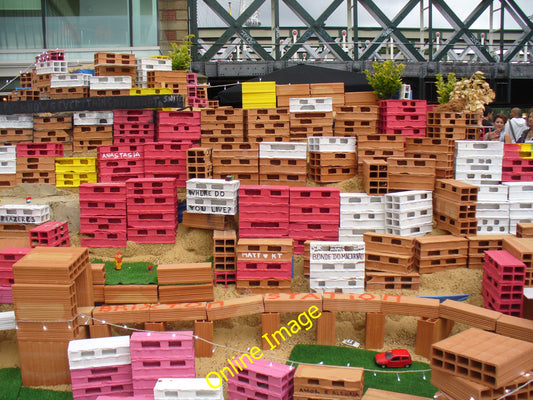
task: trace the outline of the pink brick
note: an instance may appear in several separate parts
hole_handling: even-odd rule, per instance
[[[290,390],[293,385],[293,379],[295,371],[294,367],[262,359],[254,360],[253,364],[249,364],[248,367],[241,371],[235,377],[231,377],[228,382],[235,382],[238,386],[241,382],[250,385],[264,388],[268,386],[268,391],[272,393],[283,394]]]
[[[119,385],[122,384],[132,384],[132,369],[131,364],[126,364],[124,365],[111,366],[92,368],[84,368],[71,370],[72,390],[83,389],[94,387]]]
[[[11,287],[0,287],[0,304],[13,304],[12,290]]]
[[[73,398],[76,400],[95,400],[98,396],[105,395],[122,395],[129,396],[133,395],[133,384],[116,384],[118,385],[106,386],[102,386],[90,388],[85,389],[73,390]]]
[[[99,396],[95,399],[98,400],[153,400],[154,396],[140,396],[142,395],[136,396],[110,396],[102,395],[104,396]]]
[[[186,358],[194,358],[194,352],[193,331],[167,331],[165,332],[134,332],[131,336],[130,347],[132,360],[155,360],[168,359],[169,356],[174,359],[182,356]]]
[[[502,266],[515,267],[519,268],[521,267],[526,268],[525,264],[518,259],[506,250],[490,250],[485,252],[485,257],[487,257],[497,264]]]
[[[148,379],[152,378],[157,379],[162,377],[173,378],[186,378],[195,377],[195,361],[194,356],[186,359],[170,355],[166,360],[132,360],[132,372],[134,377],[142,377]]]
[[[292,262],[266,262],[244,261],[237,261],[237,273],[238,279],[291,279],[292,271]]]
[[[228,395],[231,400],[245,400],[252,399],[273,400],[292,399],[294,388],[292,384],[287,390],[282,393],[272,392],[269,390],[270,388],[259,387],[255,385],[246,384],[240,381],[236,383],[231,380],[228,384]]]

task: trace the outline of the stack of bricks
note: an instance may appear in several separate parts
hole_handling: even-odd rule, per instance
[[[157,268],[158,288],[159,302],[165,304],[170,304],[186,302],[193,302],[214,301],[213,275],[211,263],[189,263],[187,264],[160,264]]]
[[[417,190],[426,190],[433,191],[435,186],[436,166],[435,160],[428,159],[410,158],[405,157],[401,158],[392,157],[387,159],[388,191]]]
[[[369,195],[383,195],[388,193],[388,179],[387,162],[386,160],[369,158],[363,160],[362,171],[364,190]]]
[[[17,321],[17,337],[23,386],[34,386],[71,384],[67,351],[70,340],[86,338],[85,326],[80,326],[79,307],[94,307],[91,265],[87,248],[36,247],[13,265],[14,281],[12,288],[13,300]]]
[[[430,273],[459,268],[466,268],[468,264],[468,239],[462,237],[458,237],[450,235],[434,235],[432,236],[418,237],[415,241],[415,265],[420,274]]]
[[[504,239],[509,235],[473,235],[465,237],[468,241],[468,268],[473,269],[482,269],[484,264],[485,252],[491,250],[501,250],[503,247]]]
[[[360,174],[363,173],[363,162],[368,159],[373,160],[386,160],[390,157],[404,157],[404,144],[402,140],[404,138],[400,135],[370,135],[364,134],[357,136],[357,152],[358,170]]]
[[[240,182],[238,180],[228,181],[220,179],[205,179],[197,178],[186,181],[187,205],[187,213],[227,215],[235,215],[238,210],[238,198]]]
[[[334,107],[341,106],[345,104],[345,99],[344,95],[345,91],[344,82],[335,82],[331,83],[310,83],[310,97],[317,98],[323,97],[327,97],[332,99],[332,104]]]
[[[213,177],[212,149],[207,147],[196,147],[187,149],[187,180],[191,179],[198,178],[208,179]]]
[[[406,137],[405,152],[406,157],[425,159],[427,158],[435,160],[435,172],[436,178],[441,179],[454,178],[454,164],[455,144],[454,140],[448,139],[425,138],[415,137]]]
[[[29,183],[42,183],[55,185],[56,181],[55,170],[55,157],[64,157],[63,143],[17,143],[17,161],[16,184]]]
[[[22,72],[19,77],[20,87],[23,88],[28,89],[26,88],[31,88],[35,78],[34,77],[34,73],[30,71],[31,72]]]
[[[0,206],[0,222],[6,224],[41,224],[50,220],[50,207],[46,205],[18,204],[8,204]]]
[[[288,84],[286,85],[276,85],[277,106],[281,108],[288,108],[290,104],[290,98],[302,98],[310,96],[310,84]]]
[[[427,137],[438,139],[465,140],[477,140],[480,132],[480,114],[466,113],[442,112],[428,112],[427,117]]]
[[[91,74],[83,74],[52,74],[49,95],[50,99],[68,99],[89,97],[89,83]]]
[[[114,247],[125,248],[127,244],[127,224],[126,201],[126,183],[92,183],[90,184],[82,184],[79,188],[80,214],[80,242],[81,246],[90,247]]]
[[[431,358],[431,383],[443,392],[447,398],[459,398],[463,399],[476,398],[498,398],[512,391],[516,398],[530,398],[531,388],[528,375],[533,368],[533,344],[520,340],[475,328],[471,328],[458,334],[433,344]],[[501,356],[503,350],[505,357]]]
[[[132,369],[129,336],[114,336],[97,338],[74,340],[69,343],[68,352],[73,398],[81,400],[91,400],[108,396],[133,396],[133,388]]]
[[[531,143],[527,143],[523,144],[504,144],[504,154],[502,164],[502,182],[533,181],[533,153]]]
[[[389,194],[385,195],[385,231],[389,234],[404,236],[422,236],[432,231],[433,225],[432,191],[427,191],[414,190]]]
[[[436,187],[434,195],[434,215],[437,222],[437,227],[458,236],[473,235],[477,234],[477,227],[476,210],[478,187],[470,184],[450,179],[438,179],[436,182]]]
[[[92,273],[93,287],[94,297],[95,303],[105,303],[105,296],[104,289],[106,278],[106,268],[105,263],[101,263],[97,264],[92,263],[91,266]],[[95,337],[92,332],[91,336]]]
[[[132,88],[132,80],[130,76],[91,76],[89,89],[90,97],[98,97],[121,96],[129,96]],[[117,67],[109,67],[115,69]]]
[[[525,238],[518,238],[511,236],[506,237],[503,243],[502,249],[507,251],[526,265],[525,287],[533,287],[533,239]]]
[[[13,144],[23,142],[33,142],[33,115],[20,114],[22,115],[0,115],[0,141],[4,144]]]
[[[365,284],[365,246],[364,242],[340,242],[318,241],[310,241],[310,291],[315,292],[342,293],[364,293]]]
[[[97,147],[98,155],[98,182],[123,182],[133,178],[140,178],[144,177],[144,145],[103,145]]]
[[[58,53],[52,57],[47,57],[37,60],[36,61],[34,67],[34,76],[35,81],[32,85],[33,88],[39,90],[42,96],[48,97],[50,90],[52,78],[55,74],[66,74],[68,71],[68,67],[67,63],[64,59],[64,51],[62,54]]]
[[[31,251],[31,248],[5,248],[0,251],[0,304],[12,304],[13,302],[12,290],[11,288],[14,282],[13,265],[15,263]]]
[[[196,378],[195,365],[195,358],[193,331],[168,331],[166,332],[135,332],[131,335],[130,344],[133,385],[134,396],[147,396],[152,397],[154,393],[154,388],[159,378],[163,377],[168,378]]]
[[[332,101],[330,97],[323,97],[319,98],[290,98],[290,141],[306,141],[308,137],[315,136],[333,136],[333,122]]]
[[[178,187],[184,187],[187,180],[187,174],[186,157],[190,144],[186,143],[160,142],[153,142],[144,144],[144,176],[147,178],[174,178]]]
[[[357,171],[356,146],[356,138],[332,137],[308,137],[308,143],[309,165],[309,179],[318,183],[334,183],[343,181],[351,178],[356,175]]]
[[[334,136],[352,137],[356,137],[362,134],[373,135],[378,134],[379,111],[379,107],[373,106],[340,105],[334,107],[335,115]]]
[[[492,250],[485,253],[485,261],[483,267],[483,274],[482,291],[485,308],[497,311],[501,313],[518,317],[523,317],[523,294],[526,272],[526,265],[507,251],[503,250]]]
[[[137,88],[148,88],[148,71],[172,71],[172,61],[168,58],[154,58],[146,57],[144,58],[138,58],[135,60],[136,66],[136,74],[135,83]]]
[[[359,399],[363,396],[364,383],[364,370],[360,368],[350,368],[322,365],[299,364],[294,375],[294,400],[309,400],[330,398],[338,400]]]
[[[160,142],[169,142],[194,143],[200,141],[201,135],[201,115],[199,111],[157,111],[156,116],[157,123],[156,128],[156,139]]]
[[[455,179],[473,184],[496,184],[500,182],[502,178],[503,143],[498,141],[467,141],[457,140],[455,143],[456,150],[455,159]]]
[[[99,53],[94,53],[94,61],[95,77],[105,76],[112,77],[129,77],[130,87],[131,88],[136,79],[136,75],[135,54],[105,53],[101,52]],[[129,96],[129,89],[127,94]]]
[[[156,133],[153,110],[113,110],[113,145],[137,145],[150,142],[154,142]]]
[[[260,81],[258,82],[250,81],[241,83],[242,91],[242,108],[246,110],[249,109],[267,109],[276,107],[276,81]]]
[[[34,228],[29,231],[30,243],[31,247],[43,246],[52,247],[70,247],[70,238],[68,226],[68,222],[49,221]]]
[[[380,109],[380,126],[379,130],[381,134],[394,135],[402,135],[406,137],[426,137],[427,107],[427,102],[424,100],[382,100],[379,105]]]
[[[262,109],[248,109],[244,111],[244,118],[245,136],[249,142],[287,142],[290,138],[290,122],[289,113],[287,108],[264,108]]]
[[[136,243],[175,243],[176,230],[178,225],[176,182],[175,178],[140,178],[138,179],[129,179],[126,184],[127,232],[128,239]]]
[[[34,89],[30,88],[23,88],[16,90],[11,91],[11,92],[8,96],[8,101],[21,101],[36,100],[40,100],[40,98],[41,94],[39,90],[35,89]]]
[[[532,238],[533,236],[533,223],[518,223],[516,226],[516,236],[520,238]]]
[[[302,186],[306,186],[307,180],[307,143],[287,143],[261,142],[259,145],[259,184],[265,185]]]
[[[175,70],[171,71],[147,71],[147,88],[170,88],[173,94],[175,94],[183,96],[184,104],[186,104],[187,96],[187,72]]]
[[[189,72],[186,76],[187,82],[187,104],[192,107],[199,108],[204,108],[209,106],[209,101],[207,97],[207,93],[208,85],[202,85],[198,84],[198,77],[196,73]]]
[[[245,138],[244,131],[244,113],[242,109],[235,109],[231,107],[220,107],[218,108],[201,110],[201,143],[202,147],[211,147],[214,143],[225,142],[244,142]]]
[[[261,238],[256,239],[248,238],[239,238],[237,246],[237,279],[236,283],[238,291],[249,291],[253,293],[291,292],[291,287],[292,271],[294,248],[293,240],[288,238],[279,238],[275,239]]]
[[[476,218],[478,222],[477,233],[479,235],[508,234],[509,230],[509,213],[508,186],[504,185],[484,185],[479,185],[478,196],[476,207]]]
[[[274,399],[289,399],[293,397],[294,387],[294,375],[295,371],[294,367],[270,361],[262,358],[252,360],[250,357],[247,363],[240,359],[240,362],[234,361],[240,366],[238,375],[229,377],[228,382],[228,398],[238,400],[252,398],[256,398],[265,399],[269,398]]]
[[[254,185],[259,184],[259,147],[260,143],[244,142],[240,142],[228,143],[223,142],[212,144],[213,176],[216,179],[224,179],[228,176],[232,176],[243,184]]]
[[[290,192],[288,186],[242,185],[239,190],[239,238],[277,238],[289,236],[289,200]],[[260,214],[256,210],[261,210]]]
[[[16,166],[17,162],[16,151],[16,145],[2,145],[0,148],[0,187],[11,187],[15,185],[16,181]]]
[[[72,154],[72,138],[73,131],[72,118],[72,114],[65,115],[57,114],[56,116],[48,117],[35,116],[33,123],[33,139],[34,143],[62,143],[66,155]]]
[[[113,111],[97,111],[95,112],[74,112],[73,125],[73,152],[83,152],[96,150],[98,146],[105,145],[113,145]]]
[[[509,213],[509,233],[516,234],[516,227],[518,223],[533,223],[533,184],[530,182],[507,182],[504,184],[508,187]]]
[[[340,193],[340,213],[339,236],[339,241],[362,241],[364,232],[372,232],[385,233],[385,205],[383,196],[372,196],[360,193]]]
[[[78,187],[83,183],[97,183],[97,170],[96,157],[71,157],[69,158],[56,158],[55,164],[56,178],[56,187]]]
[[[224,400],[223,389],[222,385],[215,388],[218,383],[212,381],[208,384],[205,378],[160,378],[157,382],[154,388],[154,400],[184,399],[189,398],[201,400]]]
[[[227,288],[228,284],[236,283],[237,257],[237,235],[235,230],[227,230],[223,231],[217,230],[213,230],[213,258],[214,280],[215,284],[223,284]]]
[[[364,233],[365,253],[366,291],[383,290],[419,290],[420,277],[416,270],[415,264],[414,243],[415,239],[405,236],[374,233]]]

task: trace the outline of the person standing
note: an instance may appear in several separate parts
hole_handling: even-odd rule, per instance
[[[489,130],[485,133],[484,138],[485,141],[498,141],[507,121],[507,116],[506,116],[502,114],[497,114],[494,118],[494,124],[493,129],[488,128]]]
[[[510,113],[510,117],[500,135],[499,140],[505,143],[516,143],[519,139],[524,129],[527,129],[526,122],[521,115],[522,113],[519,107],[512,108]]]

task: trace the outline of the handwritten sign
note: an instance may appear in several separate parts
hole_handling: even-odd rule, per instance
[[[130,159],[138,159],[142,158],[142,157],[140,153],[135,151],[133,152],[114,152],[104,153],[100,156],[102,160],[111,160]]]
[[[32,223],[36,223],[36,220],[34,216],[23,216],[7,215],[4,215],[0,216],[0,222],[3,223],[27,223],[31,224]]]

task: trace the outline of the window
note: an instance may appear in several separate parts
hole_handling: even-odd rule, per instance
[[[43,37],[41,3],[41,0],[19,0],[15,1],[9,0],[0,0],[0,48],[5,49],[22,49],[43,48]]]

